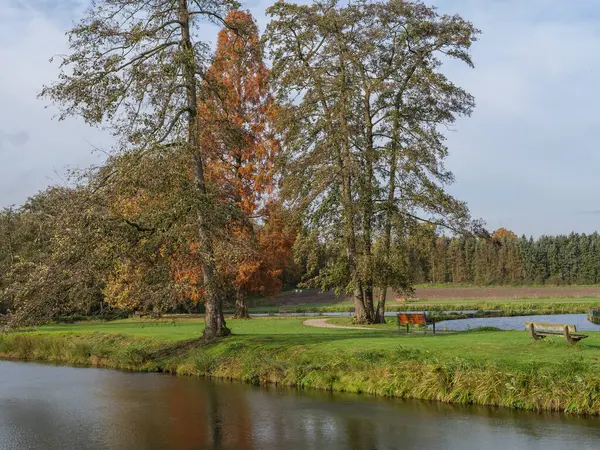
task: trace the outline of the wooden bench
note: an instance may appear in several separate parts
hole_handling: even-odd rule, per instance
[[[583,334],[577,333],[576,326],[567,324],[559,324],[540,322],[525,322],[526,329],[530,332],[531,336],[534,340],[539,340],[551,335],[564,336],[567,341],[571,344],[574,344],[578,342],[582,339],[589,337]]]
[[[406,333],[409,334],[409,329],[410,325],[421,325],[425,326],[425,333],[426,335],[428,322],[425,313],[398,313],[397,317],[398,321],[398,326],[406,325]],[[433,328],[433,332],[435,335],[435,321],[431,321]]]

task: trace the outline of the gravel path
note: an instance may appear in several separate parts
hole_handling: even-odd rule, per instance
[[[303,322],[303,325],[315,327],[326,328],[349,329],[369,330],[373,330],[373,328],[362,327],[356,326],[347,326],[337,325],[331,324],[326,321],[329,319],[308,319]]]

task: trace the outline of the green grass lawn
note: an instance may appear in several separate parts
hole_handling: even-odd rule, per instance
[[[283,385],[426,399],[460,403],[472,403],[538,410],[556,410],[577,413],[600,414],[600,333],[588,332],[590,337],[575,345],[570,345],[561,337],[533,341],[525,331],[472,331],[432,335],[398,333],[394,324],[370,326],[368,330],[317,328],[303,325],[304,318],[256,318],[248,320],[227,320],[233,335],[224,339],[208,342],[199,339],[204,325],[199,317],[172,317],[160,320],[129,319],[105,323],[99,322],[43,326],[34,331],[0,335],[0,357],[98,366],[143,371],[162,371],[185,375],[217,377],[242,380],[257,384],[279,383]],[[332,323],[348,324],[349,318],[335,318]]]
[[[424,352],[442,361],[457,358],[481,361],[488,361],[509,366],[539,364],[562,364],[562,360],[575,356],[585,358],[600,369],[600,333],[588,332],[590,337],[573,346],[560,337],[552,337],[542,341],[533,341],[525,331],[479,332],[475,331],[446,334],[404,334],[399,332],[393,320],[384,325],[370,325],[371,330],[352,330],[309,327],[303,325],[304,318],[278,318],[255,318],[248,320],[229,319],[227,323],[234,335],[224,341],[231,343],[248,343],[265,348],[299,347],[304,352],[312,352],[324,355],[344,351],[394,351],[400,348]],[[63,325],[49,325],[38,328],[38,333],[55,335],[101,333],[152,339],[157,342],[175,342],[199,338],[203,329],[203,321],[199,318],[178,317],[174,319],[152,320],[129,319],[110,322],[91,322]],[[330,318],[330,324],[351,325],[351,318]]]

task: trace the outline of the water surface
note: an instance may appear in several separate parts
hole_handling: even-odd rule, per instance
[[[296,391],[288,389],[262,389],[240,384],[222,383],[152,374],[138,374],[96,369],[85,369],[0,361],[0,449],[73,449],[317,449],[321,450],[354,449],[484,449],[488,450],[576,448],[581,450],[600,448],[600,421],[596,419],[516,412],[500,409],[461,407],[429,402],[391,400],[361,396]]]
[[[560,314],[558,315],[535,315],[507,317],[474,318],[443,321],[436,324],[436,328],[441,330],[446,329],[458,331],[487,326],[492,326],[504,330],[524,330],[526,321],[557,323],[558,324],[571,324],[576,325],[578,331],[600,331],[600,325],[594,324],[588,321],[586,314]]]

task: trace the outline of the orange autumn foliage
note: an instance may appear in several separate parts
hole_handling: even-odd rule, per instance
[[[226,18],[229,27],[219,32],[215,58],[205,77],[204,93],[199,103],[199,114],[201,130],[201,143],[207,162],[207,176],[219,193],[222,202],[235,205],[237,211],[228,226],[229,241],[219,247],[218,268],[220,273],[230,280],[239,292],[246,294],[253,292],[272,295],[277,293],[281,287],[280,276],[290,257],[293,240],[283,232],[283,221],[272,216],[273,207],[266,206],[273,202],[274,163],[280,145],[275,137],[273,123],[277,112],[273,97],[269,89],[269,72],[263,61],[258,28],[249,12],[231,11]]]
[[[227,15],[226,20],[231,28],[224,29],[219,32],[215,59],[206,74],[202,98],[198,104],[201,132],[200,141],[207,158],[207,177],[219,187],[219,191],[240,208],[244,216],[249,216],[257,213],[265,196],[272,192],[274,159],[280,145],[274,136],[272,124],[276,111],[268,83],[269,72],[263,61],[258,29],[250,13],[234,10]]]
[[[268,207],[268,218],[262,226],[256,232],[257,249],[256,253],[239,264],[234,283],[246,293],[258,293],[271,296],[277,294],[282,287],[281,275],[284,269],[290,261],[295,235],[291,230],[287,229],[281,216],[273,207]]]
[[[517,239],[517,235],[515,233],[508,229],[504,228],[500,228],[496,230],[495,230],[492,235],[492,239],[497,240],[495,241],[500,241],[504,239]]]

